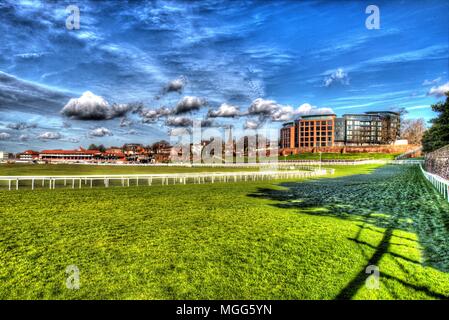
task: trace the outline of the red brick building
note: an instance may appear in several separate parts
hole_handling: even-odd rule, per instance
[[[67,161],[74,162],[78,161],[83,162],[92,162],[97,161],[102,159],[102,153],[98,150],[88,150],[81,148],[74,150],[63,150],[59,149],[53,150],[44,150],[39,153],[39,160],[47,162],[62,162]]]

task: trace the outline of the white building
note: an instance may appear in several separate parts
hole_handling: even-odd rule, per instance
[[[2,151],[0,151],[0,162],[3,161],[7,161],[8,159],[8,152]]]

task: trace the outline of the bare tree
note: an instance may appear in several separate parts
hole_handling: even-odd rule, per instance
[[[422,142],[422,138],[426,129],[426,123],[424,119],[423,118],[420,118],[416,119],[409,119],[403,120],[403,121],[401,125],[401,138],[403,139],[407,139],[410,145],[411,144],[416,145],[420,145]]]

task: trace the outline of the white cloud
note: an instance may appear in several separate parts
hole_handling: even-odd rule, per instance
[[[334,83],[339,83],[344,85],[348,85],[349,83],[349,79],[348,74],[341,68],[339,68],[333,72],[328,76],[324,79],[324,86],[327,87],[331,86]]]
[[[259,99],[254,100],[248,110],[249,115],[269,115],[277,111],[280,107],[280,106],[276,101],[272,100],[266,100],[261,98],[257,98]]]
[[[303,103],[305,104],[300,105],[296,111],[295,110],[295,114],[299,116],[308,115],[313,115],[330,114],[334,114],[333,110],[330,108],[324,107],[318,108],[320,107],[313,106],[308,103]]]
[[[253,120],[246,120],[244,125],[244,129],[256,129],[260,127],[263,123],[262,122],[258,122]]]
[[[193,124],[193,120],[187,117],[177,116],[179,117],[170,117],[165,121],[166,125],[170,126],[181,127],[185,127],[192,126]]]
[[[300,116],[311,115],[334,114],[333,109],[325,107],[321,108],[313,106],[308,103],[304,103],[296,109],[290,106],[283,106],[273,113],[271,117],[272,121],[289,121],[295,118]]]
[[[29,136],[25,134],[23,134],[19,136],[19,140],[22,141],[27,141],[29,140]]]
[[[164,95],[166,93],[175,92],[182,93],[186,83],[186,79],[185,77],[181,77],[171,81],[164,87],[163,91]]]
[[[271,119],[274,121],[288,121],[292,119],[295,115],[295,111],[293,107],[289,106],[282,106],[272,114]]]
[[[100,128],[96,128],[90,131],[89,134],[90,136],[97,137],[111,136],[113,135],[111,131],[108,129],[104,127],[98,127]]]
[[[185,113],[199,109],[206,104],[206,103],[205,99],[193,96],[185,96],[178,102],[174,111],[175,114],[180,114]]]
[[[437,78],[432,80],[426,80],[428,79],[424,80],[425,81],[421,84],[424,86],[429,85],[434,85],[440,82],[442,78],[440,77]]]
[[[427,94],[430,95],[436,96],[437,97],[441,97],[445,95],[445,93],[449,92],[449,82],[448,82],[444,84],[436,87],[432,87]]]
[[[224,103],[220,105],[220,107],[216,110],[210,110],[208,114],[209,117],[234,117],[239,115],[239,108],[235,106],[227,104],[228,103]]]
[[[168,134],[171,136],[177,136],[188,135],[190,134],[190,130],[187,128],[171,128],[170,130],[169,128]]]
[[[39,139],[46,140],[56,140],[61,138],[62,137],[60,133],[56,132],[44,132],[38,136]]]
[[[71,98],[61,111],[64,116],[80,120],[105,120],[123,116],[132,109],[132,106],[127,104],[113,104],[111,107],[108,102],[102,97],[96,95],[89,91],[85,91],[80,98]]]
[[[10,138],[11,136],[10,134],[5,132],[1,132],[0,135],[0,140],[6,140]]]

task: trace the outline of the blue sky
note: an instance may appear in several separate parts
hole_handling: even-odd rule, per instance
[[[430,109],[430,105],[443,99],[441,94],[449,85],[449,1],[201,1],[195,2],[165,1],[2,1],[0,6],[0,149],[14,152],[27,149],[74,148],[91,143],[118,145],[128,142],[150,143],[168,137],[168,133],[190,125],[192,119],[202,120],[205,127],[233,125],[236,130],[261,126],[279,127],[283,121],[305,114],[333,112],[338,114],[407,108],[409,118],[423,117],[428,120],[435,116]],[[76,4],[80,10],[80,30],[66,29],[66,6]],[[380,8],[380,29],[367,29],[365,8],[372,3]]]

